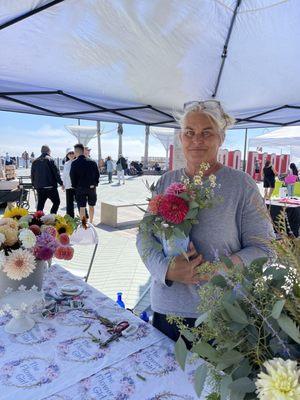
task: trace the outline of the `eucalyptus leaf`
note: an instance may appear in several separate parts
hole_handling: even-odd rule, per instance
[[[278,323],[281,329],[288,335],[297,343],[300,344],[300,333],[299,328],[293,320],[286,315],[281,315],[277,320]]]
[[[224,288],[228,285],[227,284],[225,278],[221,275],[215,275],[210,281],[213,285],[218,286]]]
[[[229,386],[232,382],[232,377],[229,375],[225,375],[222,379],[220,383],[220,386],[221,400],[228,400],[229,394],[230,394],[230,390]]]
[[[247,377],[250,373],[252,369],[252,368],[248,359],[246,358],[244,358],[240,363],[237,368],[233,371],[232,375],[233,379],[238,379],[243,377]]]
[[[279,300],[274,304],[271,315],[274,319],[278,319],[280,316],[285,303],[285,300]]]
[[[229,386],[232,392],[238,392],[243,394],[250,393],[254,392],[256,389],[255,383],[247,377],[243,377],[233,381]]]
[[[254,269],[255,271],[260,273],[261,272],[264,265],[268,262],[268,258],[266,257],[260,257],[262,258],[255,259],[250,265],[250,269]]]
[[[181,336],[180,336],[175,345],[175,353],[176,359],[182,370],[186,369],[185,368],[185,365],[188,352],[186,345],[184,341]]]
[[[219,359],[219,361],[216,368],[220,370],[223,370],[235,364],[237,364],[244,358],[243,354],[235,350],[230,350],[223,354]]]
[[[215,350],[212,346],[207,343],[203,342],[198,342],[197,344],[193,346],[192,351],[192,352],[196,353],[200,356],[206,358],[211,362],[213,363],[217,363],[218,362],[218,358],[219,356],[217,350]]]
[[[187,214],[185,218],[186,219],[195,219],[198,215],[198,211],[199,213],[198,209],[194,208],[192,209],[190,209]]]
[[[242,309],[238,306],[231,304],[227,302],[224,302],[223,305],[224,309],[226,310],[230,317],[233,321],[242,324],[247,324],[249,323],[246,315]]]
[[[195,340],[195,336],[190,330],[186,329],[185,329],[181,331],[181,335],[185,337],[188,341],[193,342]]]
[[[190,209],[194,209],[199,207],[199,205],[196,201],[192,201],[191,203],[190,201],[189,207]]]
[[[197,396],[200,397],[203,391],[205,382],[208,372],[208,367],[206,363],[204,363],[198,367],[195,373],[194,381],[194,385]]]
[[[202,324],[202,323],[206,321],[210,314],[210,311],[208,311],[204,313],[199,316],[195,322],[195,327],[197,327]]]
[[[241,331],[248,326],[246,325],[248,324],[242,324],[235,322],[233,322],[228,325],[228,327],[235,333],[237,333]]]
[[[234,268],[234,264],[233,263],[229,257],[221,256],[220,257],[220,261],[224,263],[228,269],[230,269]]]

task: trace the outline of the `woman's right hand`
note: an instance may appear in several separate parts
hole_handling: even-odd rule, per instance
[[[192,242],[191,241],[187,254],[189,262],[184,255],[180,255],[175,258],[175,263],[171,264],[168,269],[166,276],[166,280],[169,280],[175,282],[180,282],[186,284],[198,284],[201,280],[198,273],[197,268],[203,261],[203,256],[200,254],[198,254]]]

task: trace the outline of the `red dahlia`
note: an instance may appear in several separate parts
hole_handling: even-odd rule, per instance
[[[184,219],[189,209],[188,203],[183,199],[174,195],[165,195],[161,200],[159,207],[159,214],[168,222],[175,224],[180,224]]]

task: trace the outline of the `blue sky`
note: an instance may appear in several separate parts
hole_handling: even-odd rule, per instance
[[[39,154],[41,145],[48,144],[52,150],[52,155],[56,157],[60,157],[64,156],[65,149],[73,146],[75,140],[65,128],[65,125],[77,125],[77,119],[69,119],[16,113],[4,112],[0,112],[0,154],[3,155],[7,151],[11,156],[20,155],[25,150]],[[144,153],[144,127],[135,125],[124,124],[123,141],[123,154],[130,159],[139,159]],[[102,156],[110,155],[114,158],[117,158],[118,138],[116,131],[102,135]],[[224,147],[231,150],[239,149],[243,152],[245,130],[232,130],[227,132],[227,135]],[[164,156],[165,152],[163,147],[158,140],[150,136],[149,151],[149,156]],[[248,138],[253,137],[271,130],[272,129],[261,128],[263,129],[252,129],[248,130]],[[92,149],[92,155],[97,158],[97,140],[93,138],[89,144]],[[105,123],[101,123],[105,131],[109,131],[115,128],[117,124]],[[81,125],[95,126],[96,122],[81,120]]]

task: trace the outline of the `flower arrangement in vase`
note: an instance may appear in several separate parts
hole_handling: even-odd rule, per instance
[[[70,245],[69,237],[73,232],[76,227],[76,221],[69,216],[63,217],[56,215],[46,215],[40,211],[30,214],[25,208],[16,207],[6,210],[0,222],[0,297],[8,287],[15,290],[20,286],[24,286],[29,289],[34,285],[41,289],[43,274],[45,267],[45,263],[55,257],[68,260],[72,259],[74,250]]]
[[[152,198],[148,199],[149,203],[147,212],[143,219],[139,225],[140,232],[146,236],[150,233],[154,235],[160,242],[163,250],[166,256],[175,256],[186,252],[189,244],[189,234],[194,224],[198,223],[198,215],[201,209],[212,207],[216,201],[214,190],[217,186],[216,181],[216,176],[212,174],[206,180],[205,173],[211,166],[207,163],[201,163],[198,174],[192,178],[184,177],[181,182],[174,182],[161,194],[155,194],[155,186],[147,187],[153,194]]]

